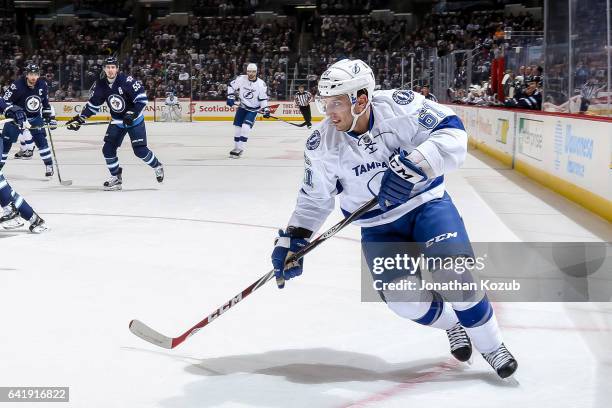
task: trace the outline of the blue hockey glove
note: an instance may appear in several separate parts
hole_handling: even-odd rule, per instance
[[[302,236],[293,236],[290,227],[287,231],[279,230],[279,235],[275,240],[275,246],[271,258],[274,269],[277,285],[279,289],[283,289],[286,280],[296,277],[301,275],[303,270],[303,258],[285,268],[286,261],[289,256],[297,252],[308,244],[308,241]]]
[[[227,98],[226,104],[230,107],[234,106],[235,102],[235,96],[233,95],[228,95]]]
[[[66,127],[70,130],[77,131],[80,129],[81,125],[85,123],[85,119],[79,115],[76,115],[66,123]]]
[[[271,115],[270,109],[267,107],[263,109],[263,117],[266,118],[270,118],[270,113]]]
[[[123,123],[126,126],[132,126],[135,119],[135,115],[134,112],[130,111],[128,111],[124,114]]]
[[[406,153],[402,151],[390,159],[389,163],[389,167],[385,172],[382,179],[378,199],[380,207],[385,211],[390,205],[402,204],[408,201],[412,190],[415,184],[427,179],[426,174],[406,157]]]
[[[21,129],[23,129],[24,125],[27,120],[26,112],[20,107],[15,105],[13,105],[5,110],[4,114],[7,119],[13,119],[14,123]]]

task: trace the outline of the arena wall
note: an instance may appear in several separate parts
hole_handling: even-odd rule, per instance
[[[519,111],[458,105],[449,105],[463,121],[469,136],[471,146],[478,149],[549,188],[592,211],[612,222],[612,119],[553,114],[543,112]]]

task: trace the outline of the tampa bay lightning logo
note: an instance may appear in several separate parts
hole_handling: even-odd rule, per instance
[[[41,97],[34,95],[27,97],[25,103],[27,111],[30,112],[39,112],[41,108],[42,103],[40,98]]]
[[[411,103],[414,99],[414,94],[412,91],[408,90],[398,90],[393,93],[392,97],[395,102],[400,105],[406,105]]]
[[[252,90],[247,90],[243,95],[243,99],[249,99],[247,100],[253,99],[254,93],[254,91]]]
[[[353,74],[357,74],[359,73],[361,68],[360,68],[359,64],[355,64],[354,66],[353,64],[352,70]]]
[[[306,144],[306,148],[309,150],[314,150],[318,148],[320,144],[321,140],[321,135],[319,131],[315,130],[311,136],[307,139]]]
[[[125,108],[126,104],[125,101],[122,96],[115,94],[113,94],[109,96],[108,101],[109,106],[113,112],[122,112]]]

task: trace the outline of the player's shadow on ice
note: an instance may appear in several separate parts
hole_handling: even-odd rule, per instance
[[[308,349],[279,350],[256,354],[238,355],[206,359],[184,368],[189,374],[207,377],[204,381],[198,381],[186,386],[184,395],[160,401],[163,407],[215,406],[230,402],[245,404],[249,406],[282,407],[311,407],[344,405],[348,403],[347,398],[366,398],[387,393],[400,400],[404,394],[412,396],[431,389],[431,384],[437,384],[442,391],[462,387],[464,381],[483,382],[496,387],[510,387],[498,378],[490,368],[474,369],[450,359],[423,359],[400,363],[392,363],[373,355],[325,348]],[[333,391],[344,390],[345,398]]]

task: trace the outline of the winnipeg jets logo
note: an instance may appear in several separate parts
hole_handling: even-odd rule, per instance
[[[244,92],[243,97],[245,99],[249,99],[247,100],[253,99],[254,93],[254,91],[252,90],[246,90],[248,91]]]
[[[125,109],[126,103],[125,105],[125,100],[120,95],[112,94],[108,99],[108,103],[112,111],[117,112],[121,112]]]
[[[27,111],[32,112],[37,112],[40,110],[42,102],[39,96],[33,95],[34,96],[30,96],[26,99],[26,103],[25,103]]]

